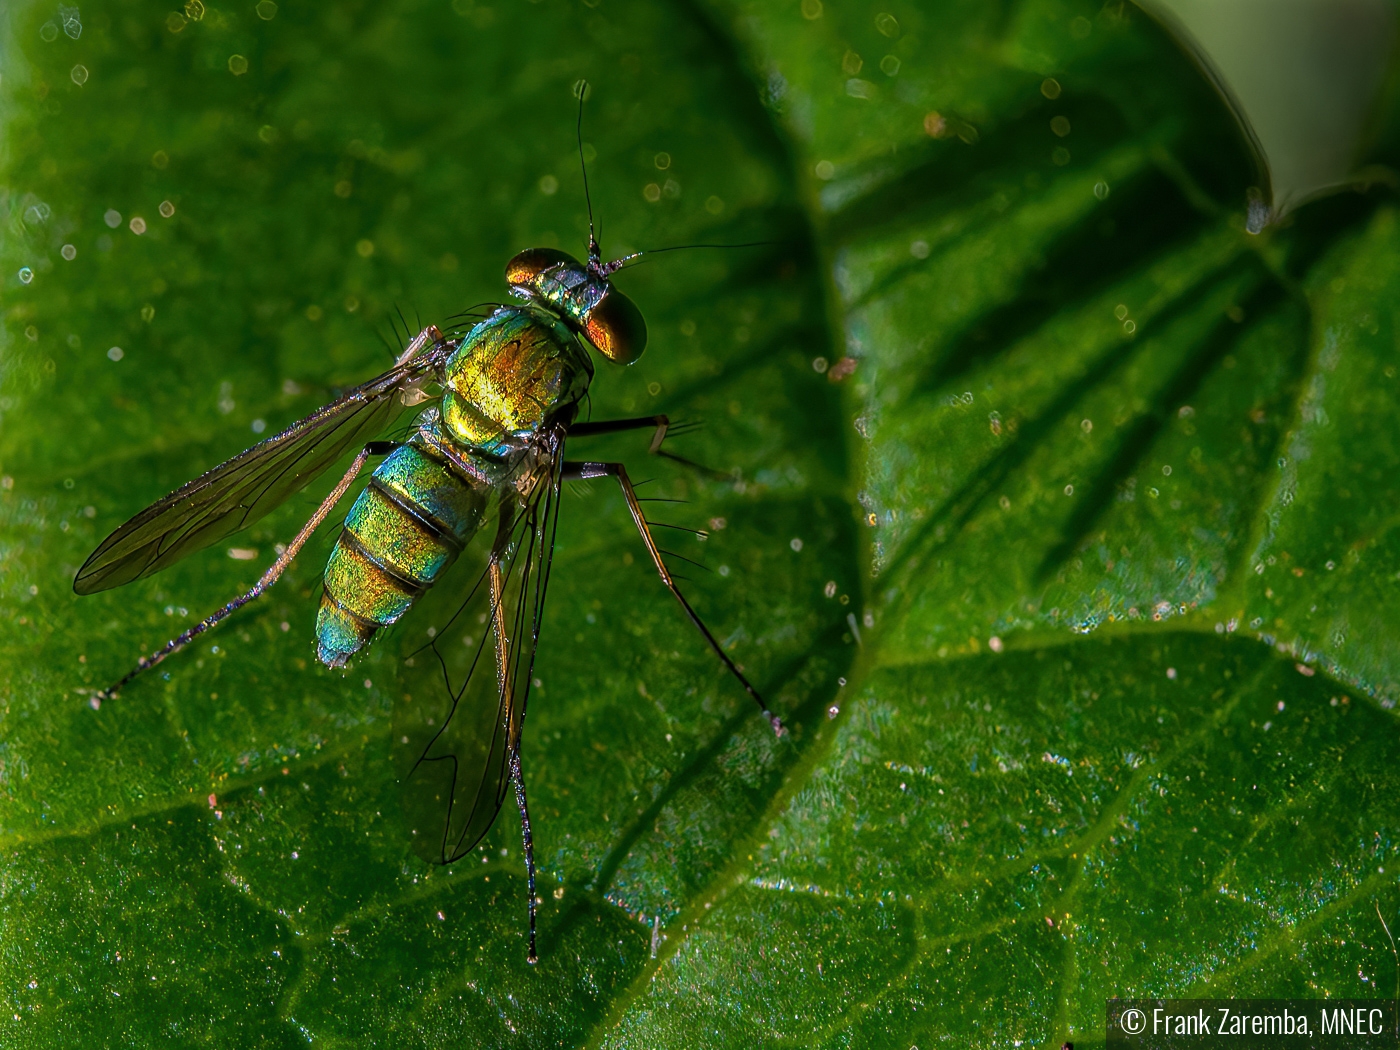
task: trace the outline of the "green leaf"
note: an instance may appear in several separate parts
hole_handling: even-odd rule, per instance
[[[12,15],[3,51],[0,402],[0,888],[5,1044],[891,1046],[1100,1040],[1108,995],[1384,995],[1395,982],[1395,762],[1395,392],[1396,210],[1382,195],[1333,197],[1256,238],[1244,231],[1252,160],[1228,111],[1165,32],[1134,8],[1032,0],[1008,9],[753,2],[739,6],[418,3],[204,8],[141,4],[83,6],[80,31],[45,4]],[[566,495],[524,754],[541,880],[541,963],[525,965],[525,876],[515,815],[507,810],[478,852],[445,870],[418,861],[399,817],[389,734],[394,703],[442,688],[416,651],[432,627],[458,646],[453,577],[345,675],[316,665],[310,634],[329,528],[265,599],[96,710],[89,698],[152,648],[250,583],[330,488],[328,479],[235,541],[147,581],[81,600],[69,592],[74,569],[110,529],[168,490],[389,364],[379,336],[501,297],[504,261],[533,243],[581,251],[588,228],[573,139],[578,79],[593,85],[583,122],[593,204],[608,255],[673,244],[768,241],[758,248],[665,254],[618,277],[648,317],[651,352],[629,370],[598,366],[592,418],[660,412],[705,423],[672,446],[708,472],[647,458],[641,438],[598,439],[588,458],[625,458],[667,503],[658,519],[709,531],[670,549],[714,568],[684,584],[717,635],[792,728],[777,740],[654,579],[617,493],[596,482]],[[1394,133],[1382,123],[1371,163],[1389,163]]]
[[[1198,0],[1143,0],[1142,5],[1169,26],[1222,94],[1257,152],[1261,186],[1257,205],[1250,214],[1252,232],[1259,232],[1265,223],[1278,220],[1307,200],[1352,184],[1394,180],[1383,168],[1357,172],[1359,158],[1372,133],[1395,32],[1395,10],[1384,1],[1364,3],[1346,10],[1314,0],[1288,6],[1202,3]]]

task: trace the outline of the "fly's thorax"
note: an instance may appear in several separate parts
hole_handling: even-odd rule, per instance
[[[593,374],[592,363],[572,332],[561,320],[542,307],[504,307],[474,328],[445,364],[440,426],[453,440],[466,447],[498,456],[525,445],[542,425],[577,404],[587,390]]]

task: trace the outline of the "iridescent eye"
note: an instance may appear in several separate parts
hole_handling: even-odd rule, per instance
[[[603,355],[620,364],[633,364],[641,355],[647,342],[647,331],[644,319],[638,307],[622,293],[610,286],[604,297],[590,313],[585,325],[585,332],[592,345]]]
[[[544,270],[562,263],[579,270],[583,269],[582,265],[568,253],[556,249],[546,248],[531,248],[518,253],[506,266],[506,280],[512,286],[529,287]]]

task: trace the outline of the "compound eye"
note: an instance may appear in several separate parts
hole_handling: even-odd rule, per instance
[[[619,364],[631,364],[640,357],[646,346],[647,332],[645,321],[638,307],[622,293],[610,286],[604,297],[590,313],[585,325],[585,332],[592,345],[604,356]]]
[[[581,264],[566,252],[549,248],[531,248],[521,252],[511,259],[506,268],[506,278],[509,285],[530,287],[543,271],[560,264],[565,264],[576,269],[582,269]]]

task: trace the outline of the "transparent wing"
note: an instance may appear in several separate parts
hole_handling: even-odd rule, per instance
[[[405,387],[433,373],[452,344],[440,342],[375,379],[352,390],[283,431],[205,473],[147,508],[117,529],[92,553],[75,577],[74,590],[82,595],[112,588],[160,571],[181,559],[251,525],[320,475],[349,449],[361,445],[383,431],[404,407],[405,398],[399,396]]]
[[[510,788],[510,758],[518,744],[532,677],[557,523],[563,447],[563,428],[546,435],[539,457],[528,467],[527,495],[521,500],[507,489],[490,546],[476,554],[476,584],[451,618],[412,659],[432,662],[440,674],[430,696],[401,700],[395,705],[394,738],[402,801],[417,851],[434,863],[449,864],[471,851],[490,828]]]

